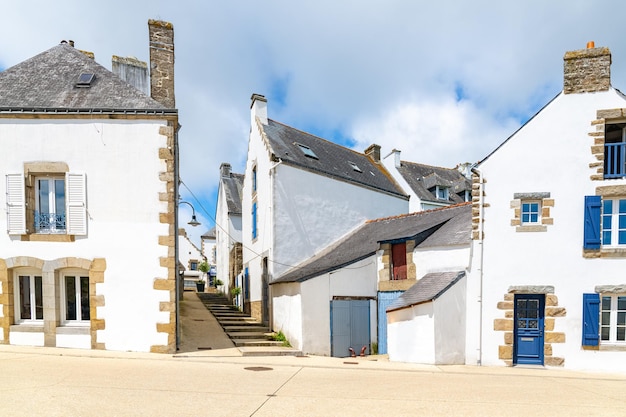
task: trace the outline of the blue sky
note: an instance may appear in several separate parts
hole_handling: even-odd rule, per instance
[[[381,145],[383,156],[397,147],[405,160],[450,167],[462,162],[475,162],[486,156],[562,89],[563,56],[566,51],[584,48],[588,40],[611,49],[613,56],[612,77],[614,87],[626,89],[626,40],[621,29],[626,3],[615,0],[566,0],[513,2],[477,1],[359,0],[300,2],[286,1],[149,0],[94,2],[33,0],[3,4],[3,23],[0,27],[0,68],[7,68],[58,44],[61,39],[73,39],[79,49],[94,51],[96,60],[109,69],[112,54],[148,60],[147,20],[155,17],[175,24],[176,68],[176,101],[182,126],[180,133],[182,197],[193,203],[202,225],[187,232],[195,239],[212,227],[220,164],[228,161],[236,172],[243,172],[248,141],[250,97],[254,92],[268,97],[268,117],[363,152],[372,142]],[[190,214],[186,205],[181,206],[181,224],[187,223]]]

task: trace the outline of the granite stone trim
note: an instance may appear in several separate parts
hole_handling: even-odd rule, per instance
[[[507,293],[503,295],[502,300],[497,303],[496,308],[501,312],[503,317],[494,319],[493,327],[494,331],[502,332],[503,336],[503,345],[498,345],[498,357],[507,366],[513,366],[513,356],[515,340],[514,333],[515,303],[514,305],[515,294],[545,294],[544,331],[544,366],[551,366],[560,367],[564,366],[565,358],[555,357],[553,353],[553,344],[558,343],[565,343],[566,339],[566,334],[562,332],[556,332],[555,328],[566,316],[567,312],[565,308],[558,306],[558,298],[554,293],[554,287],[549,285],[539,286],[521,285],[519,286],[510,286]]]

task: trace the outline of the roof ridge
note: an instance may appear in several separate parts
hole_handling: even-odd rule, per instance
[[[405,213],[398,215],[381,218],[368,220],[364,223],[367,224],[374,223],[382,221],[398,219],[413,216],[418,216],[434,212],[463,207],[464,206],[468,206],[472,204],[472,202],[465,202],[428,210],[421,211],[410,213]]]

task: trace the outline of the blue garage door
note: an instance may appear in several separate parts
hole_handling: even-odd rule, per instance
[[[332,300],[330,304],[331,336],[331,356],[336,357],[345,357],[350,356],[350,348],[354,349],[358,355],[364,345],[368,348],[365,352],[369,353],[370,337],[370,300]]]
[[[378,354],[387,354],[387,319],[386,308],[394,302],[404,291],[390,291],[386,292],[378,292]]]

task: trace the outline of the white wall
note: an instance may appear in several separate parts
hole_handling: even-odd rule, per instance
[[[87,185],[88,236],[77,236],[75,242],[29,242],[7,234],[6,216],[0,216],[0,252],[3,258],[26,256],[47,260],[69,257],[106,258],[105,282],[97,285],[97,293],[104,296],[105,306],[97,308],[97,315],[106,319],[106,329],[98,331],[98,340],[111,350],[149,351],[151,345],[167,345],[167,334],[156,332],[156,322],[169,322],[169,313],[159,310],[160,301],[169,301],[169,291],[155,291],[152,286],[156,277],[167,278],[167,268],[161,266],[158,258],[169,256],[167,247],[158,244],[159,236],[168,236],[168,225],[160,223],[158,214],[167,212],[167,202],[159,200],[159,193],[167,192],[165,183],[159,179],[159,173],[166,172],[165,162],[159,158],[159,148],[166,147],[166,137],[159,134],[159,129],[166,122],[124,121],[118,120],[100,121],[88,120],[62,121],[0,119],[0,137],[4,138],[0,155],[0,170],[2,174],[24,172],[24,162],[41,161],[60,161],[68,164],[70,172],[86,172]],[[6,208],[5,191],[0,196],[0,207]]]
[[[470,260],[470,245],[469,244],[461,246],[435,247],[421,249],[419,246],[413,251],[413,259],[416,269],[416,277],[419,279],[428,273],[432,272],[451,271],[463,271],[468,267]]]
[[[288,267],[281,264],[296,265],[305,260],[360,225],[366,220],[406,213],[408,209],[408,203],[405,199],[315,174],[280,163],[275,169],[273,222],[275,230],[280,232],[275,238],[273,255],[281,263],[272,265],[273,276],[280,276]]]
[[[462,278],[438,298],[434,300],[398,310],[387,312],[388,351],[389,361],[409,362],[427,364],[465,364],[465,290],[465,278]]]
[[[493,331],[494,319],[503,318],[503,312],[495,307],[511,285],[553,285],[559,306],[566,308],[566,318],[556,318],[555,332],[566,332],[566,343],[553,343],[553,356],[565,358],[565,368],[603,370],[615,372],[626,372],[626,360],[617,360],[614,352],[583,351],[581,347],[582,293],[594,292],[595,285],[625,284],[623,272],[626,268],[626,258],[586,259],[582,256],[584,195],[594,195],[597,185],[626,185],[626,180],[591,181],[589,176],[596,172],[588,166],[594,159],[590,150],[594,139],[587,134],[596,130],[589,123],[596,119],[596,110],[625,107],[626,103],[621,95],[612,89],[603,93],[560,95],[479,167],[485,177],[485,239],[484,243],[482,349],[483,365],[504,365],[498,357],[498,346],[504,344],[502,331]],[[513,214],[510,204],[515,192],[549,192],[556,205],[550,211],[555,224],[547,226],[548,232],[518,233],[510,224]],[[479,335],[475,333],[471,336],[476,352],[481,348]],[[472,284],[474,298],[480,284]],[[480,282],[480,274],[474,274],[471,279]],[[468,325],[468,334],[477,328]]]
[[[330,356],[331,351],[330,328],[330,302],[334,296],[358,296],[375,298],[377,294],[375,257],[371,257],[352,264],[345,268],[317,276],[301,283],[275,284],[271,286],[273,298],[273,323],[275,331],[282,330],[292,345],[300,349],[305,353]],[[370,304],[370,327],[371,341],[376,341],[376,303],[374,298]]]
[[[229,291],[230,256],[230,252],[235,242],[242,242],[242,217],[239,215],[233,215],[228,213],[228,206],[225,194],[220,182],[220,187],[218,191],[218,197],[216,209],[216,257],[215,261],[217,270],[217,278],[223,282],[225,286],[225,291]]]

